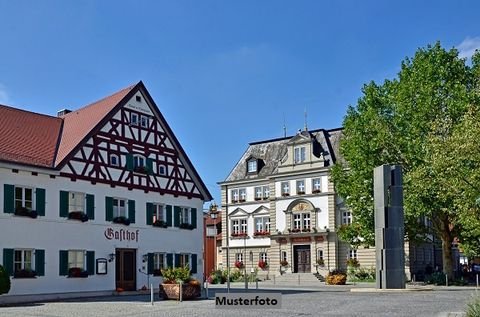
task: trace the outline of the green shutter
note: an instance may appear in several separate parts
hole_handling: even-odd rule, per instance
[[[105,197],[105,217],[106,221],[112,221],[113,219],[113,198],[111,197]]]
[[[127,154],[126,157],[126,166],[127,170],[132,171],[134,168],[134,164],[133,155],[131,154]]]
[[[133,200],[128,200],[128,218],[130,221],[130,223],[135,223],[135,201]]]
[[[148,225],[152,225],[153,223],[153,204],[151,203],[146,203],[146,224]]]
[[[180,218],[181,208],[178,206],[174,206],[174,227],[179,227],[180,225]]]
[[[59,274],[60,276],[64,276],[68,275],[68,251],[66,250],[60,250],[59,253]]]
[[[4,213],[14,213],[15,209],[15,199],[14,194],[15,190],[15,186],[13,185],[4,184]]]
[[[193,228],[197,228],[197,209],[195,208],[191,208],[190,213],[191,211],[191,223],[193,226]]]
[[[180,267],[180,254],[175,254],[175,267]]]
[[[87,215],[90,220],[94,220],[95,216],[94,201],[94,195],[91,194],[87,194],[86,197],[86,211]]]
[[[169,268],[173,267],[173,254],[169,253],[166,256],[167,264],[167,268]],[[12,262],[13,264],[13,259]]]
[[[167,226],[170,227],[172,226],[172,205],[167,205],[166,208],[166,218]]]
[[[13,275],[14,267],[14,259],[13,261],[14,255],[14,249],[5,249],[7,248],[3,249],[3,266],[6,272],[11,276]]]
[[[44,276],[45,274],[45,250],[36,249],[35,252],[35,267],[36,275],[39,276]]]
[[[86,254],[86,260],[87,258],[86,265],[87,263],[86,269],[88,273],[88,275],[94,275],[95,273],[95,251],[87,251]]]
[[[146,166],[148,170],[148,174],[152,174],[153,172],[153,160],[150,158],[146,158]]]
[[[38,215],[41,216],[45,216],[45,209],[46,205],[45,194],[45,189],[41,188],[36,188],[36,210]]]
[[[197,254],[191,254],[191,273],[193,274],[197,273]]]
[[[60,191],[60,217],[68,217],[69,210],[68,210],[69,192],[65,191]]]
[[[147,256],[148,260],[147,267],[147,274],[152,275],[154,270],[154,254],[152,253],[148,253]]]

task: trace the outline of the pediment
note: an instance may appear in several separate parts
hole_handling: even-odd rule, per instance
[[[268,208],[264,206],[260,206],[260,207],[254,210],[252,214],[255,215],[264,215],[269,214],[270,211],[269,208]]]
[[[229,218],[236,217],[243,217],[248,216],[248,213],[244,210],[241,208],[237,208],[229,214]]]
[[[314,211],[315,209],[314,205],[309,201],[304,199],[299,199],[294,201],[287,207],[287,211],[293,212],[310,211]]]

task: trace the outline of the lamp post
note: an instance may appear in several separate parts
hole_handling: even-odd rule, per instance
[[[247,272],[246,263],[247,263],[246,258],[247,254],[246,253],[246,245],[247,231],[244,231],[244,256],[242,260],[243,260],[244,264],[244,274],[245,286],[245,290],[249,289],[248,288]]]
[[[217,225],[216,220],[218,217],[217,205],[216,205],[214,201],[210,206],[210,217],[213,221],[214,227],[214,232],[211,232],[210,235],[214,240],[214,244],[213,263],[213,268],[215,271],[217,266],[216,261],[217,252],[216,247],[216,240],[218,232],[217,229]]]
[[[229,294],[230,290],[230,272],[229,251],[229,239],[230,241],[229,233],[228,204],[228,185],[226,185],[225,188],[225,218],[226,224],[225,228],[226,234],[226,244],[227,272],[227,291]]]
[[[329,272],[330,270],[330,265],[329,248],[329,235],[330,229],[325,226],[326,235],[327,243],[327,268]]]

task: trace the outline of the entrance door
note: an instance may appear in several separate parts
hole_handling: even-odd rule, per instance
[[[122,289],[126,291],[132,291],[136,290],[136,249],[116,249],[116,258],[115,256],[116,264],[116,287]]]
[[[310,246],[308,245],[304,245],[300,246],[294,246],[295,261],[294,266],[295,264],[295,272],[298,273],[310,273],[311,271],[311,263]]]

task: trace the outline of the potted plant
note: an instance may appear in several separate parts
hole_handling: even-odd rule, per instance
[[[347,266],[349,267],[356,268],[360,266],[360,265],[359,261],[355,258],[351,258],[347,260]]]
[[[196,298],[201,296],[201,287],[200,282],[196,280],[191,278],[191,272],[187,265],[184,267],[175,268],[171,267],[166,269],[162,269],[161,272],[163,276],[163,283],[160,284],[159,289],[159,294],[162,298],[167,299],[171,299],[180,300],[180,286],[182,293],[182,299],[185,300]]]
[[[280,261],[280,266],[284,267],[288,267],[288,263],[289,264],[287,260],[284,260]]]
[[[266,261],[260,260],[258,263],[258,267],[262,269],[263,270],[269,269],[268,268],[268,263]]]
[[[68,214],[68,219],[81,220],[79,221],[85,222],[89,219],[87,214],[81,211],[73,211]]]
[[[327,276],[326,277],[326,283],[329,285],[345,285],[346,283],[347,275],[344,271],[338,270],[334,270],[330,272],[329,272]]]
[[[11,286],[10,277],[8,273],[3,267],[4,266],[0,265],[0,294],[5,294],[9,292]]]
[[[318,259],[317,261],[317,265],[323,267],[325,264],[324,260],[322,259]]]
[[[234,264],[236,268],[241,269],[245,266],[244,265],[242,261],[235,261],[235,264]]]
[[[130,220],[127,218],[123,216],[121,216],[113,218],[113,223],[123,224],[127,226],[130,224]]]
[[[193,224],[185,223],[181,223],[179,226],[179,228],[184,229],[193,230],[194,228]]]
[[[154,225],[152,226],[163,228],[167,228],[168,226],[166,222],[162,220],[157,220],[151,224]]]
[[[37,218],[38,214],[35,210],[29,210],[28,208],[24,207],[16,207],[15,210],[14,214],[18,216],[21,216],[33,218]]]
[[[16,270],[14,273],[14,278],[32,278],[36,277],[36,273],[34,270],[28,269],[22,269],[20,270]]]
[[[84,278],[88,277],[88,272],[82,268],[77,267],[73,267],[69,269],[68,273],[68,277],[73,278]]]

